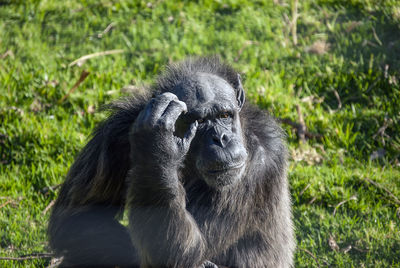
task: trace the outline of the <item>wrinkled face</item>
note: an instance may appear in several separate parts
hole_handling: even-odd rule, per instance
[[[238,182],[242,177],[246,167],[247,153],[244,143],[239,116],[240,108],[239,103],[244,103],[239,101],[234,89],[226,81],[219,77],[214,75],[202,73],[198,73],[198,76],[190,81],[186,81],[175,88],[172,92],[177,95],[179,99],[187,104],[188,112],[179,118],[176,125],[176,135],[182,137],[192,123],[197,120],[199,124],[195,138],[193,139],[187,159],[190,164],[190,168],[194,168],[196,173],[210,186],[216,188],[221,188]]]

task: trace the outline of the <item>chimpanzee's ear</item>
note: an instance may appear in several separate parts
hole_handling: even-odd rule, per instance
[[[237,80],[238,78],[237,84],[238,82],[237,91],[237,99],[239,108],[239,112],[241,110],[245,102],[245,94],[244,89],[241,82],[241,78],[240,74],[237,74]]]

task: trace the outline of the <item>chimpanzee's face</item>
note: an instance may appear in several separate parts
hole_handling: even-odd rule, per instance
[[[233,184],[240,180],[244,173],[246,167],[247,153],[244,143],[239,115],[241,108],[238,103],[237,94],[230,84],[221,78],[212,74],[198,73],[197,77],[178,86],[171,92],[177,95],[180,100],[186,103],[188,112],[179,118],[176,125],[176,131],[177,135],[183,135],[191,123],[197,120],[199,124],[196,135],[192,142],[187,158],[196,173],[211,187],[218,188]]]

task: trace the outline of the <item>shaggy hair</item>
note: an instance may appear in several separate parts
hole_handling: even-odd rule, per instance
[[[274,119],[259,109],[245,102],[240,115],[244,138],[249,156],[245,177],[236,185],[219,190],[208,187],[194,170],[190,159],[186,159],[185,164],[179,174],[182,184],[180,191],[183,205],[193,218],[189,225],[197,225],[203,237],[190,237],[184,237],[185,222],[170,222],[165,225],[182,226],[182,234],[168,233],[170,229],[166,226],[162,230],[172,241],[147,241],[157,247],[160,253],[159,260],[152,260],[155,265],[177,267],[191,267],[205,258],[215,263],[230,267],[292,267],[295,242],[291,218],[291,203],[288,190],[287,170],[287,154],[283,132]],[[130,129],[136,118],[152,96],[163,92],[167,92],[201,72],[215,75],[225,79],[236,91],[241,86],[236,71],[215,57],[191,59],[168,67],[146,94],[116,102],[108,106],[110,116],[96,128],[90,140],[80,153],[71,167],[54,206],[49,223],[48,231],[51,247],[57,255],[64,256],[63,266],[116,265],[138,267],[142,261],[137,255],[146,256],[141,248],[137,248],[140,243],[129,238],[132,232],[142,233],[151,232],[153,227],[146,224],[131,226],[129,231],[117,221],[128,200],[134,199],[136,194],[148,194],[129,188],[128,182],[135,176],[141,176],[138,170],[131,170],[131,159],[135,152],[131,152],[129,138]],[[199,243],[198,251],[191,253],[189,259],[182,260],[178,254],[186,250],[182,246],[190,246]]]

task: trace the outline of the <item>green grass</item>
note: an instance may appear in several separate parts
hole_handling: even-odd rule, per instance
[[[119,1],[105,0],[67,1],[5,0],[0,3],[0,257],[14,257],[39,252],[49,252],[45,230],[50,212],[44,210],[57,195],[57,190],[43,191],[45,187],[61,184],[71,163],[94,127],[106,115],[90,111],[126,94],[120,89],[128,85],[140,86],[151,81],[168,62],[182,59],[190,55],[218,54],[244,73],[248,99],[276,116],[299,122],[296,105],[300,106],[308,131],[323,135],[323,139],[311,139],[305,144],[301,144],[294,129],[285,124],[292,157],[289,170],[298,248],[296,255],[296,267],[330,266],[335,267],[400,267],[400,205],[392,195],[400,196],[400,2],[393,0],[370,1],[354,0],[298,1],[297,45],[293,44],[291,28],[293,1],[256,1],[242,0],[220,1],[154,1],[151,5],[144,1]],[[68,66],[73,61],[85,54],[123,48],[124,53],[88,59],[82,66]],[[49,262],[48,258],[21,262],[0,260],[0,267],[46,266]],[[84,70],[90,72],[89,77],[62,103],[58,103],[77,81]],[[341,250],[334,251],[328,244],[331,236]],[[113,26],[108,33],[102,33],[111,22]],[[333,216],[336,205],[345,200],[350,200],[339,206]],[[384,151],[375,160],[371,155]],[[347,252],[343,251],[349,246],[353,247]]]

